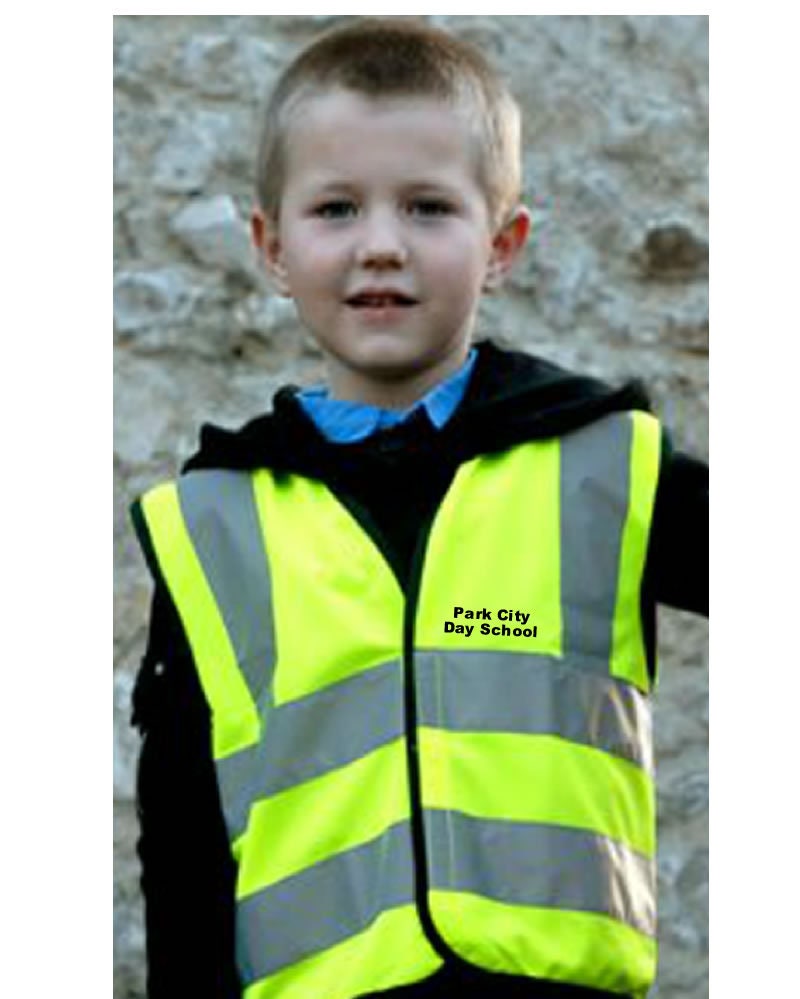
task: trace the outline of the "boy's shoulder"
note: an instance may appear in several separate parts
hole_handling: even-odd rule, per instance
[[[480,359],[458,420],[453,421],[453,433],[473,440],[473,446],[467,449],[477,455],[484,442],[491,441],[494,447],[504,447],[524,441],[563,436],[615,412],[635,410],[652,411],[649,399],[640,382],[631,381],[617,388],[596,377],[571,371],[547,359],[518,350],[501,348],[488,340],[481,345]]]
[[[237,428],[228,428],[208,422],[203,424],[200,429],[198,448],[183,465],[182,472],[213,468],[222,468],[234,470],[251,470],[257,467],[280,467],[295,448],[295,437],[299,429],[297,425],[297,404],[293,401],[299,387],[287,384],[278,390],[272,400],[272,409],[249,420]]]
[[[614,412],[636,409],[650,411],[649,398],[639,383],[633,381],[616,388],[594,377],[575,373],[549,360],[519,350],[502,347],[489,339],[477,344],[478,359],[461,405],[444,429],[436,435],[437,445],[458,453],[463,461],[482,452],[510,446],[523,440],[560,436]],[[341,452],[342,445],[329,444],[321,438],[297,400],[298,387],[287,384],[274,395],[272,409],[233,430],[206,423],[201,429],[199,448],[183,467],[184,472],[207,468],[250,470],[260,467],[299,472],[323,459],[328,451]]]

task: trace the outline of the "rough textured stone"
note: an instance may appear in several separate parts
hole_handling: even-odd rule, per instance
[[[227,195],[218,195],[211,198],[193,200],[176,214],[169,225],[172,233],[182,241],[199,261],[209,266],[242,275],[255,284],[260,284],[260,271],[247,227],[241,218],[233,199]]]
[[[117,725],[114,731],[114,793],[115,801],[133,801],[135,796],[134,778],[136,759],[139,748],[139,741],[134,729],[130,726]],[[115,672],[114,683],[114,708],[118,718],[130,715],[133,684],[132,670],[124,671],[120,670]]]
[[[708,813],[708,778],[706,772],[683,772],[675,778],[663,789],[661,798],[662,806],[667,814],[679,821],[687,820],[699,814]]]
[[[206,113],[200,114],[196,113],[186,121],[178,122],[156,154],[153,166],[153,182],[156,188],[169,193],[195,193],[203,190],[213,170],[220,146],[220,131],[224,129],[227,123],[223,115]]]
[[[199,426],[209,420],[231,428],[267,408],[279,384],[316,382],[322,375],[319,351],[299,325],[294,305],[254,283],[245,262],[242,227],[251,207],[259,103],[282,64],[313,36],[346,16],[116,16],[114,50],[115,110],[115,634],[115,998],[143,999],[142,917],[134,850],[136,823],[132,798],[137,737],[129,726],[129,695],[144,645],[150,587],[126,511],[135,494],[175,473],[196,446]],[[485,298],[479,313],[479,331],[617,384],[633,376],[643,379],[677,446],[704,457],[708,454],[708,347],[707,18],[695,16],[540,16],[436,15],[428,19],[473,40],[499,64],[523,107],[524,198],[535,220],[532,241],[504,293]],[[655,721],[659,793],[660,967],[655,999],[703,999],[707,994],[707,624],[689,615],[667,610],[659,613],[661,671]]]
[[[179,270],[171,268],[143,272],[121,272],[114,280],[114,321],[117,332],[124,334],[133,333],[169,322],[182,322],[190,315],[192,307],[192,292],[191,287]]]
[[[659,280],[685,280],[697,277],[704,278],[708,276],[708,243],[700,239],[685,225],[678,223],[669,223],[651,228],[646,235],[644,246],[637,256],[644,277]]]
[[[279,57],[275,47],[260,39],[225,35],[207,35],[187,39],[178,66],[178,79],[199,94],[216,98],[232,98],[236,100],[259,100],[263,97],[267,83],[274,74]]]
[[[298,327],[299,319],[293,300],[275,295],[260,296],[253,294],[239,303],[235,311],[235,319],[242,332],[256,334],[268,339],[278,330]]]

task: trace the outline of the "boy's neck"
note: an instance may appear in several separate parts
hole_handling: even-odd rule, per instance
[[[388,410],[406,410],[422,399],[433,389],[461,368],[466,361],[469,351],[469,344],[462,353],[445,358],[441,363],[402,378],[382,378],[375,374],[366,377],[350,370],[341,370],[333,358],[328,360],[328,385],[330,398],[361,403]]]

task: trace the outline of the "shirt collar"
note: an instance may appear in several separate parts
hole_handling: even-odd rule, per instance
[[[368,404],[346,400],[330,399],[327,387],[317,386],[300,391],[297,395],[298,400],[319,431],[329,440],[338,443],[350,443],[366,439],[377,431],[403,423],[419,408],[423,408],[434,426],[440,430],[453,415],[462,400],[477,359],[477,351],[473,348],[462,366],[455,372],[436,385],[421,399],[403,411],[385,409]]]

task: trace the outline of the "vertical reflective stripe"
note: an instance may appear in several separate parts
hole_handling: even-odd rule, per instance
[[[633,438],[630,461],[631,473],[630,503],[624,529],[620,565],[620,582],[613,623],[613,646],[610,658],[610,670],[613,675],[629,682],[646,691],[652,686],[647,667],[640,611],[640,592],[654,507],[660,464],[661,431],[657,420],[648,413],[637,412],[630,415],[633,422]]]
[[[215,597],[253,700],[263,711],[270,696],[275,654],[270,576],[253,491],[250,473],[214,470],[189,473],[178,480],[181,508],[197,554]]]
[[[171,483],[154,488],[142,498],[141,506],[165,580],[181,617],[204,689],[215,713],[213,729],[213,750],[215,758],[223,757],[257,740],[260,732],[260,722],[255,706],[237,663],[233,646],[217,604],[186,527],[181,511],[177,487]]]
[[[587,669],[608,675],[623,528],[628,505],[631,423],[629,414],[614,414],[561,438],[561,599],[564,631],[563,648],[573,661],[579,656]]]
[[[284,967],[328,948],[363,931],[381,912],[413,902],[413,864],[410,826],[404,822],[390,828],[374,839],[301,870],[297,874],[237,902],[238,957],[244,985],[274,973]]]
[[[432,854],[436,859],[430,887],[470,892],[512,904],[593,912],[614,918],[649,936],[655,936],[655,861],[636,852],[613,840],[588,830],[558,826],[473,818],[461,812],[430,810],[425,813],[425,823]],[[450,847],[454,841],[460,845],[457,853]]]

